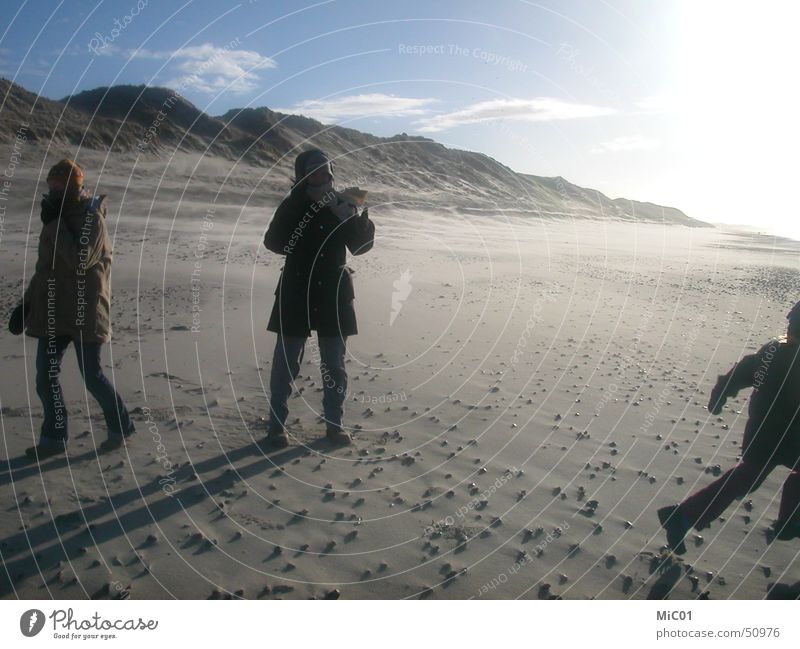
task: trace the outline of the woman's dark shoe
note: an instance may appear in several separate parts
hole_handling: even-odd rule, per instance
[[[657,513],[661,526],[667,531],[667,543],[674,553],[680,555],[685,554],[686,548],[684,541],[686,535],[691,528],[691,525],[685,515],[682,513],[677,505],[662,507]]]
[[[65,445],[63,444],[50,444],[44,445],[40,444],[26,449],[25,454],[28,458],[39,461],[65,453]]]
[[[135,430],[130,433],[122,436],[116,435],[107,439],[100,444],[99,450],[104,453],[112,452],[126,445],[126,440],[132,436]]]
[[[124,445],[124,439],[121,437],[115,437],[103,441],[100,445],[99,450],[104,453],[111,452],[120,448]]]
[[[340,428],[328,428],[326,434],[328,441],[335,445],[340,446],[349,445],[352,441],[350,434]]]

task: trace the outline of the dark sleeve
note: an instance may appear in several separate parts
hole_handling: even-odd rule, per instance
[[[724,375],[719,376],[717,383],[712,393],[712,400],[715,401],[722,397],[726,398],[735,396],[741,389],[753,386],[755,381],[755,374],[760,362],[761,354],[760,353],[745,356],[738,362]]]
[[[276,210],[265,234],[263,242],[265,247],[272,252],[283,255],[287,254],[286,247],[289,243],[292,232],[296,226],[298,220],[297,209],[297,201],[290,195],[282,201]]]
[[[369,218],[366,208],[361,216],[355,216],[347,220],[345,225],[346,231],[346,244],[351,253],[355,256],[363,254],[370,250],[374,246],[375,225]]]

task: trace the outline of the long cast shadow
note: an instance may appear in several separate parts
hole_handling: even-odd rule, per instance
[[[303,447],[293,447],[268,455],[263,455],[256,461],[234,471],[227,471],[199,484],[193,481],[152,503],[147,503],[146,498],[163,490],[158,478],[139,488],[134,488],[113,496],[110,500],[77,509],[0,540],[0,556],[4,569],[0,575],[0,597],[14,593],[16,585],[31,576],[45,577],[36,574],[35,563],[31,551],[35,552],[39,566],[50,567],[63,560],[71,560],[83,554],[83,548],[95,542],[102,543],[156,522],[164,520],[230,487],[239,480],[255,476],[271,468],[277,468],[300,456],[309,448],[313,449],[325,443],[321,442]],[[176,483],[189,479],[192,473],[199,474],[206,473],[260,453],[256,444],[246,446],[188,466],[184,465],[175,472]],[[143,500],[143,505],[135,510],[101,523],[94,522],[137,500]],[[43,549],[38,546],[49,543]]]
[[[647,597],[648,600],[659,600],[668,598],[672,590],[681,578],[683,571],[680,565],[673,564],[662,571],[660,575],[648,592]]]
[[[24,455],[13,458],[0,462],[0,487],[35,475],[66,467],[70,464],[79,463],[97,457],[97,450],[91,450],[76,456],[68,456],[63,455],[39,462],[32,460]]]

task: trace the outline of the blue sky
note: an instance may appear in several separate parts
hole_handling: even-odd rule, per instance
[[[800,145],[796,116],[798,51],[793,30],[799,14],[791,2],[668,2],[608,1],[527,2],[522,0],[369,2],[362,0],[334,0],[327,2],[92,0],[22,2],[6,0],[0,24],[0,74],[52,99],[99,86],[125,83],[169,86],[212,115],[242,106],[266,106],[384,135],[406,132],[431,137],[447,145],[485,152],[516,170],[541,175],[561,175],[575,183],[618,196],[673,205],[700,219],[746,224],[800,237],[790,164]]]

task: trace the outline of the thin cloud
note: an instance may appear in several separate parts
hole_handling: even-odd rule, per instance
[[[431,98],[419,98],[401,97],[379,93],[370,93],[346,96],[322,100],[305,100],[289,107],[276,107],[274,111],[291,114],[301,114],[326,123],[335,122],[342,119],[373,116],[410,116],[426,114],[429,105],[438,100]]]
[[[625,151],[644,150],[648,150],[657,148],[661,146],[661,142],[655,139],[646,137],[639,135],[633,136],[621,136],[609,141],[602,143],[591,149],[591,152],[596,154],[605,153],[612,153]]]
[[[138,59],[169,59],[177,64],[178,75],[164,81],[165,85],[177,88],[191,87],[193,90],[208,93],[217,92],[224,89],[234,93],[243,93],[255,89],[259,83],[258,70],[277,67],[276,61],[251,50],[235,49],[229,45],[222,47],[206,43],[200,45],[187,47],[172,51],[154,51],[141,48],[127,51],[128,57]]]
[[[479,102],[460,110],[431,116],[417,121],[420,132],[436,132],[467,124],[504,120],[512,120],[536,122],[588,118],[614,114],[616,110],[606,107],[568,102],[553,98],[542,97],[531,99],[497,99]]]

